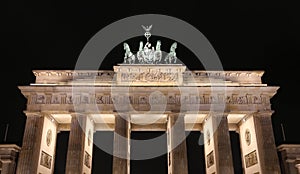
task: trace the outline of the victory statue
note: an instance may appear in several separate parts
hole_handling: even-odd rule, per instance
[[[161,41],[158,40],[156,44],[155,48],[153,47],[149,41],[149,39],[151,35],[150,31],[152,27],[152,25],[148,26],[143,26],[142,24],[142,27],[145,31],[144,37],[145,36],[147,40],[145,46],[142,40],[141,42],[140,40],[139,49],[136,55],[134,55],[130,50],[130,46],[126,43],[124,43],[125,56],[124,57],[124,64],[160,64],[164,63],[167,64],[171,64],[176,63],[177,58],[176,55],[175,49],[177,48],[177,44],[175,41],[171,46],[170,51],[166,56],[163,63],[162,60]],[[136,59],[137,57],[137,61],[136,63]]]

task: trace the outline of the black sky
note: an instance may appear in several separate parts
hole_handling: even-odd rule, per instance
[[[289,143],[300,143],[300,136],[296,134],[299,130],[298,122],[299,112],[299,94],[298,90],[299,76],[299,68],[296,62],[300,57],[300,12],[296,3],[287,1],[283,2],[277,1],[229,1],[224,2],[202,1],[197,0],[172,2],[164,1],[83,1],[79,2],[69,1],[28,1],[24,2],[12,1],[7,1],[2,28],[2,41],[4,48],[2,55],[2,85],[6,88],[3,97],[4,104],[1,108],[0,144],[3,141],[5,126],[9,122],[9,131],[6,143],[16,143],[21,145],[26,116],[22,112],[26,107],[26,101],[16,86],[28,85],[34,82],[33,69],[74,69],[79,53],[90,38],[105,26],[122,18],[139,14],[153,13],[169,15],[186,21],[194,26],[206,36],[218,54],[225,70],[264,70],[263,82],[269,85],[281,86],[272,100],[272,107],[274,111],[273,122],[276,144]],[[199,69],[202,65],[193,63],[192,55],[187,51],[182,51],[180,59],[192,69]],[[120,57],[110,64],[115,64],[122,59],[123,51],[119,45],[113,49],[111,55]],[[284,126],[287,140],[283,141],[280,125],[282,122]],[[101,68],[111,68],[109,63]]]

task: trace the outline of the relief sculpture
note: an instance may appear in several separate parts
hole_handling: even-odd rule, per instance
[[[28,104],[95,104],[93,103],[100,104],[113,104],[111,103],[120,104],[126,102],[126,103],[137,104],[148,104],[148,98],[150,97],[150,99],[153,104],[157,104],[162,102],[160,96],[150,96],[145,95],[139,96],[128,95],[124,96],[116,95],[114,96],[101,94],[89,95],[84,95],[74,94],[76,95],[68,94],[54,94],[50,95],[42,94],[32,94],[28,96]],[[179,103],[186,104],[271,104],[267,95],[253,95],[249,94],[243,95],[235,95],[237,94],[227,96],[223,94],[224,95],[216,95],[204,94],[199,96],[191,95],[176,95],[172,94],[174,95],[170,95],[166,98],[169,105],[170,104],[181,104]],[[133,98],[137,97],[137,99]]]

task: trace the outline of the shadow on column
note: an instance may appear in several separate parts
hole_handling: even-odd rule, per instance
[[[233,161],[234,173],[237,174],[241,174],[243,173],[241,157],[241,152],[240,141],[239,134],[234,131],[230,131],[230,135],[231,145]]]
[[[57,134],[57,139],[55,156],[55,160],[54,173],[57,174],[65,174],[65,170],[67,154],[67,150],[69,137],[69,131],[63,131]]]
[[[163,155],[152,159],[144,160],[131,160],[130,163],[130,174],[166,174],[167,172],[167,154],[163,154]],[[157,137],[165,133],[166,132],[131,132],[131,139],[141,140],[150,139]],[[145,149],[147,148],[141,149],[137,149],[132,143],[131,145],[131,154],[134,153],[140,153],[137,151],[141,150],[146,151],[151,151],[151,149]],[[162,143],[162,147],[165,147],[167,151],[167,140],[163,141],[165,142],[160,142]]]
[[[199,174],[201,173],[205,174],[205,164],[204,145],[202,144],[198,144],[201,133],[200,131],[193,131],[191,132],[187,132],[185,133],[189,133],[186,140],[187,146],[188,164],[188,170],[189,174]],[[203,142],[203,136],[202,139],[200,142]]]

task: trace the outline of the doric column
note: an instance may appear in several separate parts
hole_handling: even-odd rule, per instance
[[[15,174],[15,161],[11,161],[5,160],[6,161],[1,161],[2,165],[2,167],[1,174]]]
[[[300,159],[298,159],[296,158],[300,156],[300,145],[296,144],[282,144],[277,147],[279,154],[280,158],[281,168],[282,174],[296,174],[298,173],[297,164],[300,164]]]
[[[35,173],[39,173],[48,174],[53,173],[54,169],[55,148],[56,146],[57,126],[56,121],[52,119],[46,114],[42,114],[38,113],[39,114],[26,113],[27,117],[25,129],[23,138],[23,142],[20,154],[16,173],[29,174]]]
[[[84,174],[89,174],[91,173],[92,165],[92,160],[93,142],[94,124],[92,120],[88,116],[80,114],[72,114],[71,126],[70,131],[68,149],[67,153],[66,170],[66,174],[70,174],[77,173],[81,174],[86,173]]]
[[[258,113],[250,115],[246,118],[242,120],[239,127],[240,137],[241,150],[242,156],[243,166],[245,174],[258,172],[261,173],[268,173],[279,174],[280,170],[276,147],[273,132],[271,118],[272,113],[268,112],[264,113]]]
[[[0,146],[0,161],[2,164],[1,168],[2,166],[1,174],[15,174],[16,166],[16,160],[17,160],[20,149],[21,148],[14,144],[3,144],[1,145]]]
[[[296,161],[296,165],[295,166],[298,172],[298,174],[300,174],[300,159],[297,159]]]
[[[113,174],[129,174],[130,172],[130,126],[129,115],[127,114],[121,115],[115,115],[115,128],[114,133],[113,158]]]
[[[205,144],[204,144],[206,164],[206,173],[213,173],[220,174],[224,173],[229,174],[234,174],[231,146],[229,131],[228,124],[227,115],[224,114],[212,113],[205,119],[203,127],[204,136],[204,140]]]
[[[167,128],[167,132],[168,152],[168,174],[187,174],[188,172],[187,152],[186,143],[185,128],[184,115],[178,114],[170,114],[168,117]]]

